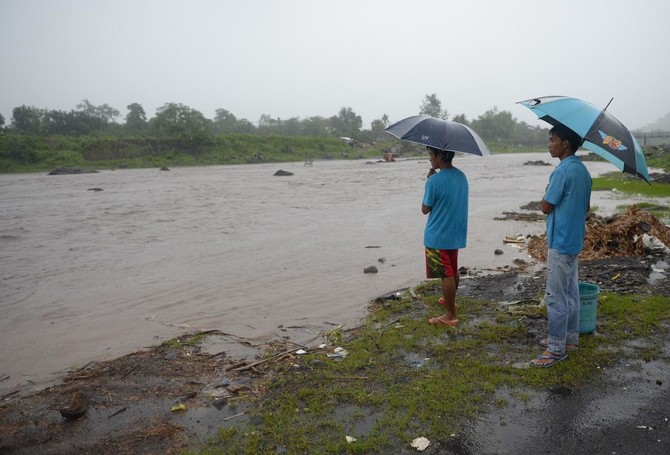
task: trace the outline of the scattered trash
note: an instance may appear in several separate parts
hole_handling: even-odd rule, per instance
[[[332,358],[346,358],[348,354],[348,353],[344,348],[340,347],[337,347],[333,350],[335,351],[331,354],[327,354],[327,357]]]
[[[521,235],[520,235],[516,237],[505,236],[503,240],[503,243],[525,243],[525,238]]]
[[[324,349],[327,345],[326,343],[323,343],[318,346],[320,349]]]
[[[295,350],[295,354],[302,355],[307,354],[307,350],[306,352],[304,349],[300,349],[296,351]]]
[[[643,244],[646,251],[648,251],[652,254],[670,254],[670,249],[660,240],[654,236],[650,236],[645,233],[642,237]]]
[[[430,441],[426,438],[424,437],[421,437],[414,439],[411,444],[411,447],[415,448],[418,451],[423,451],[430,445]]]
[[[615,281],[621,277],[621,273],[617,273],[616,275],[611,278],[611,281]]]
[[[347,435],[346,437],[345,435],[345,438],[348,443],[352,443],[356,441],[357,441],[357,439],[353,437]]]
[[[174,412],[186,411],[186,406],[182,403],[179,404],[171,407],[171,411]]]

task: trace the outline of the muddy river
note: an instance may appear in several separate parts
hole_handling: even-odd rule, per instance
[[[316,161],[312,167],[296,163],[173,168],[169,172],[156,169],[104,171],[92,174],[49,176],[44,173],[0,176],[0,394],[8,390],[39,388],[66,370],[133,351],[187,331],[214,329],[256,342],[284,336],[298,341],[317,336],[320,331],[342,324],[350,327],[366,314],[366,304],[373,298],[424,280],[422,234],[425,218],[419,209],[429,163],[425,159],[383,163],[365,161]],[[470,182],[470,224],[467,248],[461,252],[460,262],[463,266],[484,271],[512,264],[514,258],[528,258],[525,252],[502,242],[503,237],[542,233],[545,223],[495,220],[507,211],[520,211],[521,206],[540,199],[556,161],[546,153],[497,155],[489,158],[459,155],[453,163],[467,174]],[[618,205],[629,202],[608,191],[593,194],[592,203],[600,214],[612,213]],[[587,162],[593,175],[616,170],[611,164]],[[552,166],[523,165],[541,159]],[[364,268],[375,265],[377,274],[363,274]],[[280,169],[294,173],[290,176],[273,176]]]

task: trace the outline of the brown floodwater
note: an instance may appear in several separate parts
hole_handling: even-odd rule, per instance
[[[367,303],[373,298],[424,280],[422,234],[425,218],[419,209],[429,162],[424,159],[385,163],[360,160],[316,162],[310,167],[295,163],[172,168],[169,172],[156,169],[102,171],[91,174],[49,176],[44,173],[0,175],[0,395],[8,391],[39,388],[67,370],[141,349],[187,331],[214,329],[256,343],[285,336],[297,342],[317,337],[321,331],[340,325],[351,327],[365,315]],[[521,205],[540,200],[556,161],[547,153],[498,155],[491,157],[457,156],[454,163],[467,174],[470,182],[470,224],[467,248],[460,253],[460,265],[484,271],[510,265],[515,258],[528,258],[525,252],[502,242],[503,237],[542,233],[545,223],[495,220],[506,211],[519,211]],[[591,203],[608,214],[622,201],[611,193],[595,193]],[[587,162],[593,175],[616,170],[611,164]],[[552,166],[528,166],[523,163],[542,159]],[[363,268],[376,265],[378,274],[364,274]],[[294,172],[292,176],[273,176],[278,169]]]

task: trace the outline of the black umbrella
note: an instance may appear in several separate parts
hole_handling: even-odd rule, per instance
[[[428,116],[420,115],[406,118],[386,128],[385,131],[401,140],[432,147],[438,149],[448,151],[469,153],[481,156],[492,155],[484,142],[472,129],[461,123],[439,119]]]

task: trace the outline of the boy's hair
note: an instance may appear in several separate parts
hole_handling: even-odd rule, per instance
[[[438,155],[442,155],[443,159],[447,162],[451,162],[455,156],[455,152],[438,149],[430,146],[426,147],[435,154]]]
[[[579,148],[583,142],[582,138],[576,133],[572,130],[561,124],[556,124],[558,125],[553,126],[549,132],[550,135],[554,135],[558,137],[562,140],[566,140],[570,143],[571,152],[574,154]]]

